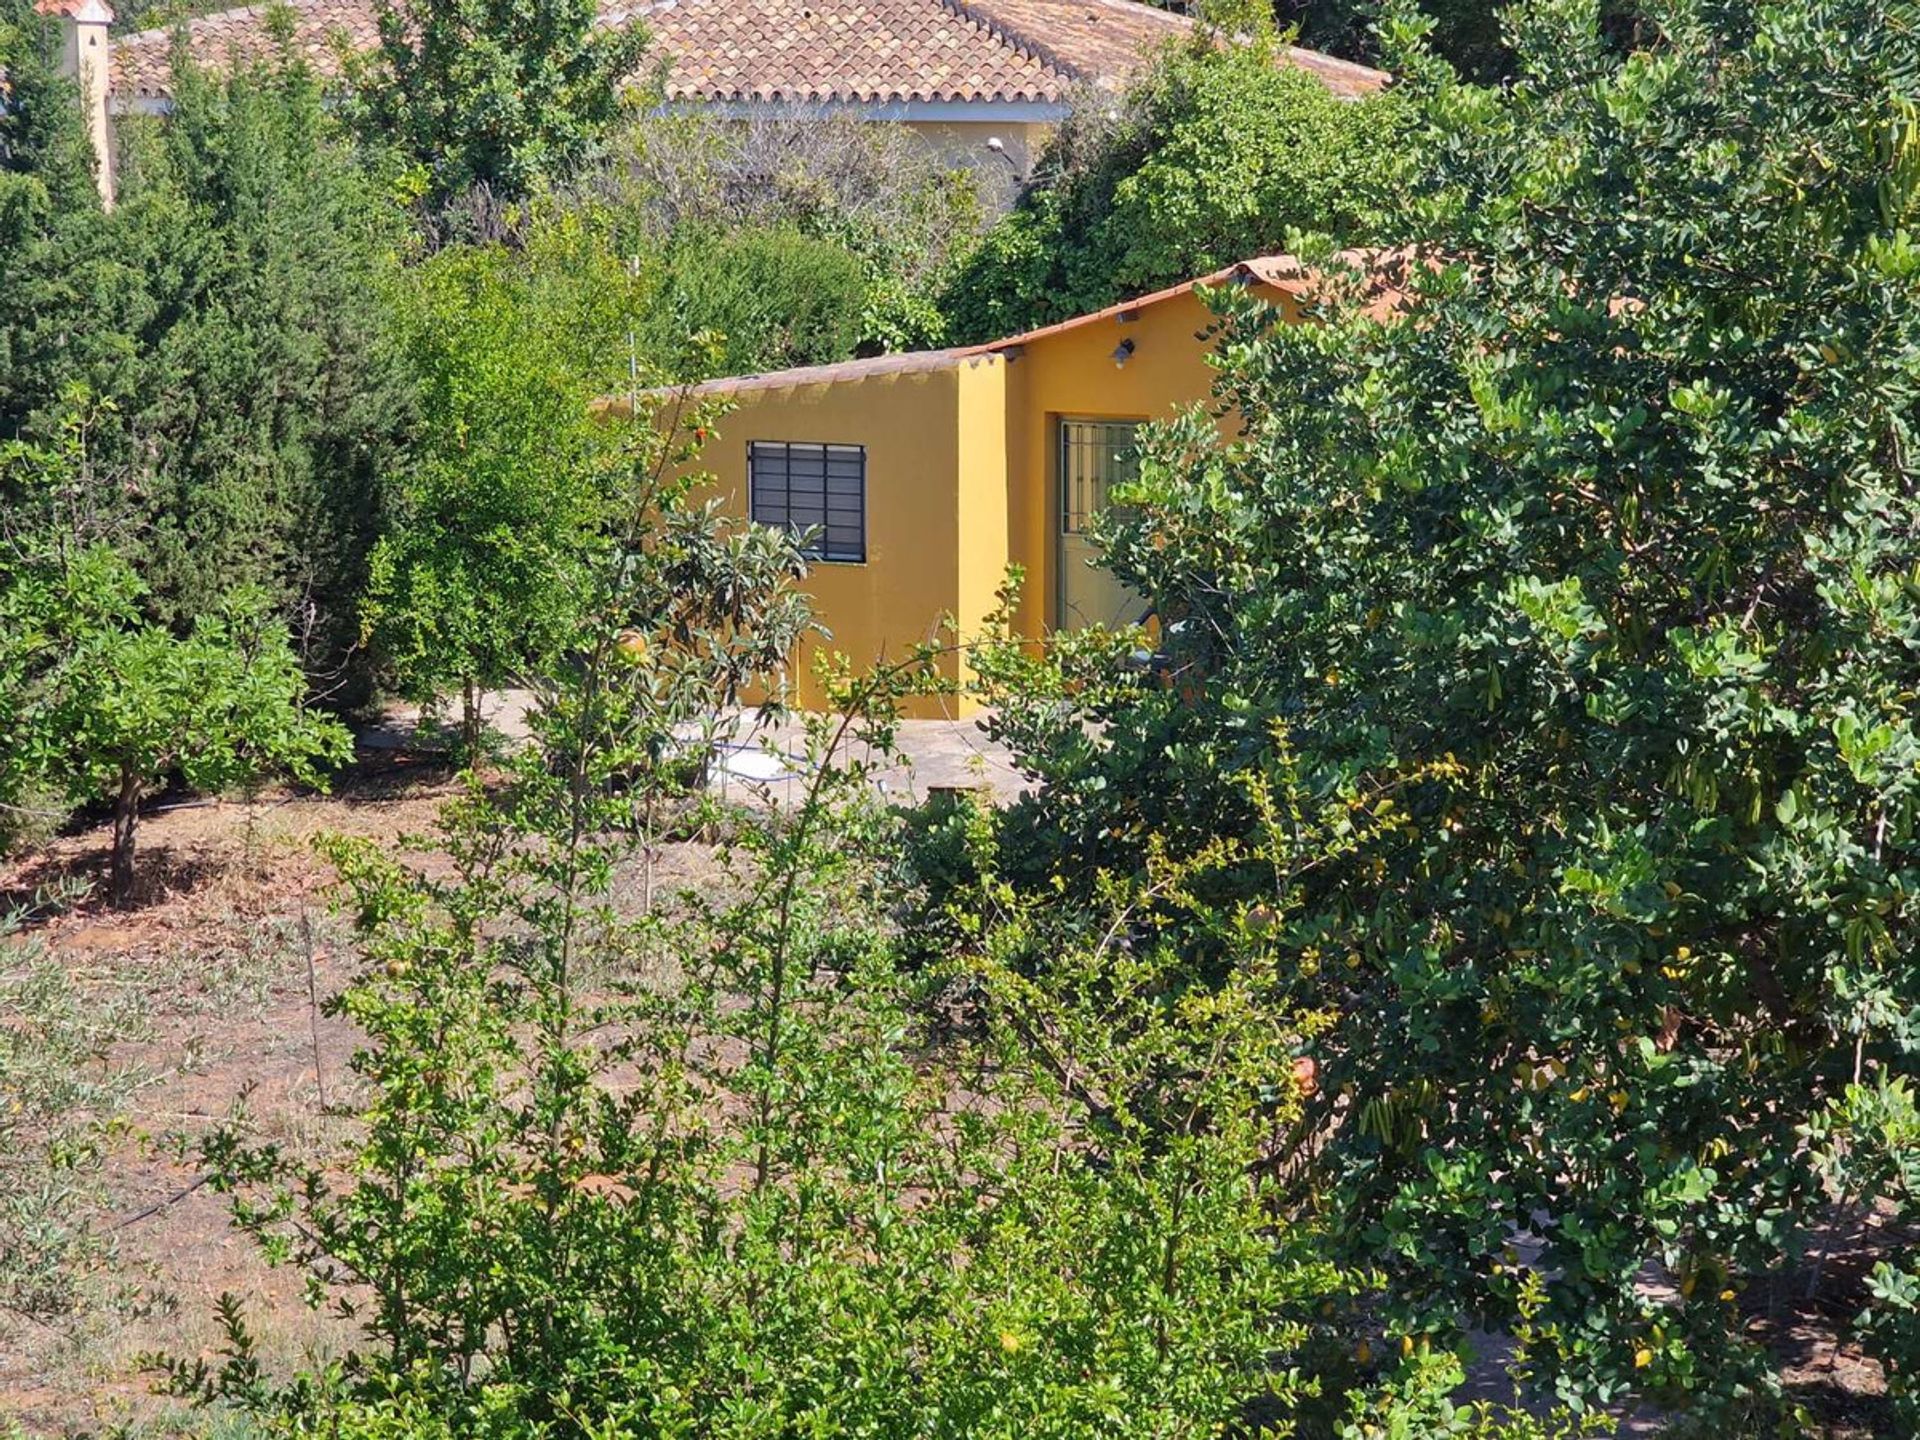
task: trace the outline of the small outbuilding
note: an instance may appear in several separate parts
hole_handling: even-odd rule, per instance
[[[964,639],[978,633],[1012,564],[1026,572],[1018,632],[1036,638],[1056,629],[1143,620],[1146,606],[1100,566],[1088,526],[1134,467],[1139,427],[1209,401],[1213,378],[1210,333],[1216,321],[1198,288],[1241,285],[1273,305],[1284,323],[1301,320],[1318,277],[1290,255],[1250,259],[1205,277],[1036,331],[978,346],[889,356],[716,380],[691,388],[692,397],[725,397],[733,407],[710,433],[697,464],[713,475],[723,504],[735,514],[802,534],[812,566],[806,584],[831,647],[862,666],[943,637],[950,622]],[[795,656],[787,681],[798,704],[821,704],[809,653]],[[919,713],[937,715],[967,708],[947,697],[927,697]],[[954,678],[965,677],[965,659],[958,652],[948,661]]]

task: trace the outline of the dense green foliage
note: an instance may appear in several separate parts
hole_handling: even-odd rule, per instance
[[[452,686],[463,696],[465,744],[479,743],[478,692],[528,680],[534,660],[552,654],[574,625],[581,565],[598,524],[605,465],[616,457],[589,407],[596,396],[631,385],[632,344],[647,284],[610,253],[603,235],[567,216],[533,226],[522,248],[456,246],[444,249],[407,271],[394,304],[396,345],[415,380],[422,427],[402,473],[389,480],[387,528],[371,557],[361,620],[402,691],[429,704]]]
[[[663,252],[669,271],[649,350],[660,367],[708,357],[688,348],[688,336],[706,327],[725,333],[725,364],[737,373],[945,343],[945,321],[935,305],[937,285],[971,251],[985,218],[989,188],[971,169],[951,167],[912,133],[846,116],[766,117],[730,122],[692,114],[652,117],[632,129],[621,148],[580,188],[631,227],[623,238],[640,253]]]
[[[77,86],[56,76],[60,39],[58,21],[38,14],[31,0],[6,0],[0,7],[0,75],[6,78],[0,94],[0,285],[9,277],[7,257],[45,217],[45,209],[88,204],[94,183],[92,150],[82,120]],[[6,352],[0,349],[0,370],[5,368]]]
[[[1515,72],[1516,56],[1505,30],[1503,17],[1507,6],[1496,0],[1419,0],[1420,13],[1430,21],[1429,41],[1432,51],[1469,79],[1488,84],[1511,79]],[[1274,0],[1274,13],[1281,25],[1293,28],[1301,45],[1375,66],[1385,64],[1378,34],[1383,8],[1379,0]],[[1623,50],[1633,47],[1658,30],[1657,8],[1640,5],[1639,0],[1601,0],[1590,20],[1598,34]],[[1645,36],[1641,34],[1643,14],[1648,28]]]
[[[72,460],[16,448],[0,474],[20,501],[0,555],[0,793],[0,805],[11,806],[47,787],[62,792],[69,805],[110,802],[114,821],[110,883],[115,901],[131,898],[140,803],[145,796],[176,774],[194,787],[215,792],[280,771],[314,784],[347,754],[346,731],[305,709],[306,682],[285,630],[258,593],[237,589],[195,620],[184,637],[142,616],[142,583],[105,540],[77,538],[71,525],[59,524],[78,494]]]
[[[1421,9],[1434,22],[1430,40],[1435,51],[1469,78],[1482,81],[1494,81],[1509,74],[1513,59],[1501,35],[1499,0],[1422,0]],[[1280,24],[1293,28],[1300,45],[1369,64],[1379,65],[1382,59],[1376,33],[1382,10],[1379,0],[1275,0],[1273,9]]]
[[[1305,234],[1347,243],[1373,239],[1400,155],[1401,109],[1395,98],[1345,102],[1304,70],[1276,63],[1268,41],[1217,47],[1204,39],[1166,56],[1111,110],[1104,99],[1080,105],[1052,139],[1020,201],[946,283],[943,301],[956,340],[982,341],[1071,317],[1266,253],[1295,248]]]
[[[843,360],[852,355],[861,336],[868,280],[860,259],[842,245],[788,228],[712,234],[693,229],[676,235],[660,294],[647,319],[648,351],[678,376],[697,378]],[[702,344],[702,335],[714,336],[716,344]]]
[[[1112,535],[1111,562],[1165,618],[1159,683],[1091,655],[1082,667],[1014,671],[1007,727],[1049,783],[1032,816],[1043,870],[1068,880],[1152,836],[1189,848],[1255,827],[1241,781],[1284,736],[1312,793],[1353,812],[1354,851],[1304,880],[1290,942],[1316,957],[1291,994],[1339,1017],[1317,1040],[1326,1146],[1304,1184],[1337,1214],[1343,1253],[1388,1268],[1394,1322],[1423,1333],[1512,1321],[1528,1284],[1543,1285],[1538,1358],[1566,1394],[1593,1402],[1646,1392],[1758,1426],[1778,1383],[1742,1317],[1821,1289],[1827,1224],[1875,1207],[1914,1214],[1911,1073],[1920,1044],[1915,922],[1915,408],[1920,392],[1916,43],[1911,10],[1868,0],[1671,0],[1643,50],[1623,58],[1599,35],[1591,0],[1541,0],[1513,11],[1520,68],[1510,91],[1473,89],[1411,52],[1398,65],[1423,88],[1431,177],[1403,221],[1433,259],[1328,295],[1326,324],[1287,329],[1244,309],[1226,326],[1218,401],[1246,417],[1246,436],[1222,454],[1199,418],[1163,431]],[[1884,1271],[1880,1288],[1907,1295],[1870,1327],[1911,1352],[1912,1284]],[[1360,312],[1376,279],[1411,288],[1410,314],[1382,324]],[[1217,974],[1229,959],[1194,932],[1193,964]],[[1250,871],[1230,894],[1267,892]]]
[[[379,12],[380,45],[354,69],[352,110],[361,132],[377,147],[392,148],[419,168],[424,198],[437,205],[479,186],[506,198],[527,195],[541,179],[563,177],[589,157],[625,108],[627,89],[639,82],[638,66],[648,38],[641,23],[601,27],[596,0],[401,0]]]
[[[181,65],[169,123],[127,138],[118,207],[104,215],[91,191],[39,211],[0,254],[0,436],[53,442],[74,415],[84,415],[90,503],[76,518],[90,536],[109,537],[142,576],[147,614],[184,630],[236,585],[256,586],[298,629],[313,673],[333,677],[353,642],[353,607],[379,517],[378,482],[408,417],[405,383],[381,348],[383,247],[396,240],[387,211],[352,154],[332,141],[317,85],[294,65],[247,70],[224,82]]]

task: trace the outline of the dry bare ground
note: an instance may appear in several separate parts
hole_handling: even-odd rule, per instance
[[[259,1133],[315,1157],[339,1144],[354,1100],[346,1064],[356,1039],[347,1022],[321,1015],[314,1003],[343,986],[353,961],[328,902],[329,869],[311,847],[326,832],[392,840],[426,831],[455,787],[444,769],[400,754],[369,757],[328,796],[269,794],[254,799],[162,805],[143,825],[140,896],[124,911],[91,896],[40,913],[20,937],[69,983],[76,1004],[90,1014],[115,1014],[117,1035],[95,1062],[117,1102],[97,1117],[105,1146],[83,1217],[105,1242],[88,1258],[65,1313],[26,1315],[0,1310],[0,1433],[11,1418],[32,1434],[64,1434],[132,1423],[137,1433],[163,1435],[187,1428],[193,1419],[151,1395],[139,1358],[145,1353],[214,1354],[214,1303],[223,1292],[240,1296],[267,1358],[284,1365],[339,1349],[349,1338],[335,1321],[303,1304],[297,1277],[267,1268],[252,1243],[229,1225],[225,1200],[207,1187],[194,1155],[198,1139],[242,1104]],[[0,870],[0,910],[105,872],[104,830],[95,828],[62,837],[29,859]],[[665,887],[689,878],[706,857],[694,847],[668,847],[657,879]],[[0,1021],[29,1027],[42,1022],[23,1013]]]
[[[26,932],[90,1006],[131,996],[137,1012],[100,1064],[129,1078],[121,1115],[110,1117],[96,1218],[108,1241],[84,1278],[74,1311],[45,1325],[16,1319],[0,1328],[0,1412],[16,1414],[30,1432],[102,1427],[137,1419],[163,1433],[171,1427],[137,1367],[142,1352],[212,1353],[214,1300],[225,1290],[242,1297],[268,1351],[287,1361],[340,1343],[330,1321],[300,1303],[295,1277],[268,1271],[249,1242],[229,1228],[224,1201],[205,1187],[192,1153],[199,1137],[243,1102],[267,1134],[315,1151],[336,1139],[342,1122],[327,1112],[350,1102],[344,1065],[354,1040],[345,1023],[318,1015],[309,998],[307,934],[312,936],[314,993],[338,990],[350,968],[325,902],[326,869],[310,845],[323,831],[389,837],[425,828],[450,787],[444,775],[393,757],[375,770],[357,772],[331,797],[267,795],[252,803],[218,802],[163,808],[145,824],[138,903],[121,912],[91,898],[46,917]],[[92,878],[104,868],[101,831],[89,830],[62,839],[0,880],[17,903],[62,880]]]

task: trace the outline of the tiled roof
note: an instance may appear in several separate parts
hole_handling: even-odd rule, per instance
[[[277,11],[286,17],[290,49],[321,75],[331,77],[341,72],[340,53],[370,50],[378,41],[375,5],[366,0],[297,0],[279,7],[263,4],[216,12],[190,20],[186,25],[188,51],[202,65],[223,66],[263,59],[277,52],[269,18]],[[165,98],[170,92],[173,29],[157,28],[128,34],[113,40],[111,94],[117,100]]]
[[[688,387],[687,394],[698,397],[831,384],[890,376],[944,371],[987,352],[985,347],[909,352],[709,380]],[[618,414],[620,402],[612,402],[611,408]],[[672,394],[669,389],[651,393]]]
[[[1109,83],[1121,82],[1137,67],[1140,52],[1168,39],[1190,35],[1193,23],[1189,17],[1126,0],[946,0],[953,9],[976,16],[1008,40],[1090,80]],[[1380,89],[1388,78],[1383,72],[1298,47],[1288,47],[1286,61],[1317,75],[1333,93],[1352,98]]]
[[[933,0],[680,0],[641,12],[653,35],[653,52],[671,59],[665,89],[672,100],[841,101],[1053,101],[1063,97],[1074,78],[1027,48],[1011,44],[960,5]]]
[[[1333,298],[1359,279],[1357,298],[1368,317],[1385,322],[1409,303],[1409,268],[1430,263],[1403,249],[1350,249],[1336,253],[1330,267],[1315,267],[1286,252],[1254,257],[1198,278],[1027,332],[972,347],[968,354],[1020,348],[1034,341],[1134,312],[1202,287],[1218,287],[1233,283],[1259,283],[1308,303]]]
[[[635,5],[602,0],[605,24],[645,23],[654,34],[650,55],[667,61],[666,88],[669,99],[710,101],[1057,102],[1077,83],[1120,85],[1159,43],[1191,32],[1191,20],[1132,0],[653,0]],[[377,40],[377,0],[293,0],[281,7],[258,5],[199,17],[187,23],[189,49],[203,63],[217,65],[273,53],[269,16],[276,7],[287,16],[293,49],[326,77],[340,72],[340,51],[369,49]],[[129,34],[114,43],[112,90],[120,100],[164,98],[170,86],[171,31],[160,29]],[[1386,77],[1362,67],[1296,49],[1288,59],[1320,76],[1334,92],[1351,96],[1380,86]]]

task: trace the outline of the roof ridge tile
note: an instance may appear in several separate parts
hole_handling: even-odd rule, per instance
[[[1011,49],[1029,55],[1068,78],[1077,81],[1087,78],[1080,69],[1047,45],[1005,23],[977,0],[936,0],[944,9],[981,27]]]

